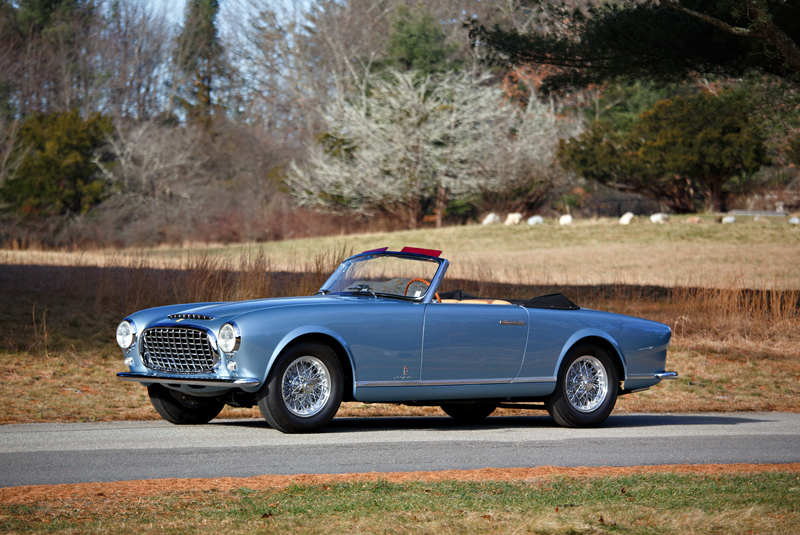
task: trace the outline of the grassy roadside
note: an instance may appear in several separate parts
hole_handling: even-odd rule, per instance
[[[564,534],[588,533],[695,534],[797,533],[800,529],[800,472],[788,470],[771,473],[703,475],[656,473],[603,477],[547,476],[518,481],[408,481],[399,483],[355,481],[294,485],[279,489],[235,488],[231,490],[169,490],[153,496],[114,496],[101,492],[93,496],[64,497],[27,504],[0,503],[0,531],[8,533],[116,533],[133,531],[151,533],[404,533],[531,533]]]

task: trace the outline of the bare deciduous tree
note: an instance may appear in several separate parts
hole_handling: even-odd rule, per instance
[[[228,13],[229,25],[233,29],[224,39],[238,61],[237,67],[243,71],[242,77],[247,81],[248,107],[247,113],[251,120],[260,122],[267,129],[282,133],[286,139],[307,140],[325,127],[323,117],[328,106],[337,96],[349,93],[377,59],[382,57],[393,2],[389,0],[356,0],[340,2],[330,0],[270,2],[266,0],[244,0],[246,17],[240,8],[235,14]]]
[[[207,158],[200,155],[198,146],[201,135],[199,131],[187,128],[163,126],[149,120],[127,129],[117,125],[115,135],[108,138],[109,148],[114,157],[114,165],[110,166],[97,159],[96,163],[109,181],[120,186],[118,192],[128,198],[134,205],[152,207],[175,196],[191,199],[194,182],[202,182],[208,178],[204,176],[203,167]]]
[[[17,133],[19,129],[19,122],[8,119],[0,113],[0,188],[7,179],[13,179],[16,171],[22,159],[17,146]]]
[[[133,0],[116,1],[111,5],[102,39],[102,50],[98,60],[106,77],[102,93],[107,99],[104,105],[105,113],[138,121],[147,120],[169,109],[167,81],[169,81],[171,56],[174,34],[162,9],[158,10],[151,5]]]

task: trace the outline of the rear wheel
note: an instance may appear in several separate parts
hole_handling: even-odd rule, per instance
[[[440,406],[443,411],[451,417],[460,422],[465,423],[476,423],[486,418],[496,409],[496,405],[492,403],[480,402],[473,402],[469,403],[459,403],[443,404]]]
[[[190,396],[167,388],[159,384],[153,384],[148,387],[148,393],[153,406],[160,416],[169,422],[179,425],[195,425],[207,423],[219,414],[224,407],[224,403],[219,402],[215,399]]]
[[[555,392],[545,402],[546,409],[559,425],[566,427],[595,427],[604,422],[614,408],[617,396],[619,377],[617,369],[608,352],[599,347],[585,344],[573,347],[566,356],[559,371]]]
[[[302,343],[288,349],[278,357],[270,373],[266,383],[257,394],[257,402],[263,416],[272,427],[286,433],[308,433],[320,430],[330,422],[338,410],[343,394],[343,373],[341,365],[335,354],[328,346],[317,343]]]

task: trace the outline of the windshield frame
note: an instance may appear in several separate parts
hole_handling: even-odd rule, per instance
[[[427,304],[431,302],[446,271],[449,266],[449,261],[445,259],[421,254],[390,251],[366,252],[351,256],[343,261],[320,288],[317,294],[330,294],[329,289],[342,273],[354,261],[365,261],[372,258],[385,257],[391,257],[412,259],[418,261],[436,262],[438,265],[437,270],[431,281],[427,290],[421,297],[403,296],[392,294],[365,292],[338,292],[334,295],[346,295],[378,297],[402,300]]]

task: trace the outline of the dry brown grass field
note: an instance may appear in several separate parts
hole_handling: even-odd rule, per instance
[[[82,252],[0,251],[0,398],[4,406],[0,422],[88,421],[157,418],[141,386],[117,381],[114,374],[123,370],[122,358],[113,338],[117,321],[137,309],[172,303],[312,294],[344,255],[379,246],[401,247],[405,245],[440,248],[453,264],[444,289],[462,288],[475,295],[521,298],[559,290],[581,306],[639,316],[664,322],[674,329],[667,369],[678,371],[681,379],[620,399],[616,411],[670,411],[797,410],[800,405],[800,229],[784,224],[746,221],[724,226],[708,221],[696,226],[677,221],[663,226],[642,222],[625,228],[608,221],[586,221],[567,228],[550,223],[540,227],[457,227],[263,244]],[[339,415],[360,416],[443,414],[438,409],[344,403]],[[256,409],[226,409],[220,417],[260,417]]]

